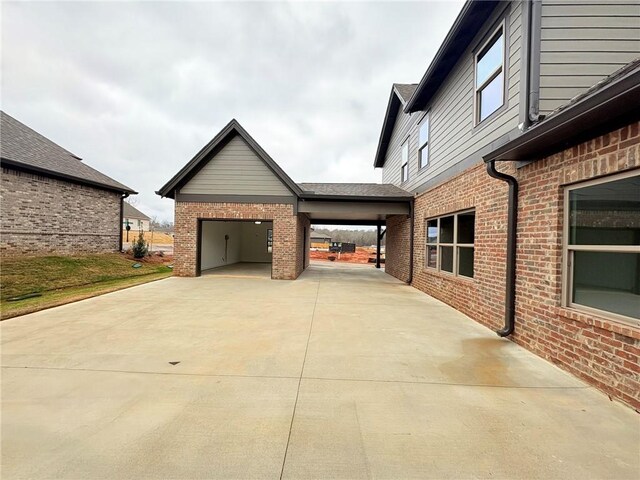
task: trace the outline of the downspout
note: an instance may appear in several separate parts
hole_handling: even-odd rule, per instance
[[[118,230],[119,236],[119,251],[122,252],[123,250],[123,237],[122,239],[123,234],[122,230],[124,215],[124,201],[129,195],[128,193],[124,193],[121,197],[120,208],[120,222]]]
[[[515,326],[515,305],[516,283],[516,246],[517,224],[518,196],[518,183],[515,177],[503,173],[496,170],[495,165],[495,160],[486,161],[487,171],[490,176],[496,179],[507,182],[509,186],[508,199],[507,241],[507,251],[505,305],[505,312],[504,327],[496,332],[500,337],[505,337],[510,335],[514,332]]]
[[[539,106],[540,96],[540,67],[541,33],[541,22],[542,4],[541,0],[534,0],[529,3],[530,13],[529,57],[528,80],[528,113],[527,118],[528,122],[534,123],[540,120]]]
[[[414,227],[415,223],[414,216],[414,198],[411,198],[410,207],[410,228],[409,261],[409,276],[407,282],[411,286],[413,278],[414,254]]]

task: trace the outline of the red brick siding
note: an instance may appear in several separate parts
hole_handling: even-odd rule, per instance
[[[297,219],[297,246],[298,244],[296,259],[296,269],[297,275],[300,275],[305,268],[309,265],[310,255],[310,236],[311,226],[309,218],[304,214],[298,214]],[[306,227],[306,239],[304,238],[305,232]]]
[[[293,205],[287,204],[214,203],[181,202],[176,200],[175,207],[175,218],[174,275],[187,277],[196,275],[197,223],[198,219],[217,219],[256,220],[273,221],[273,232],[272,279],[295,279],[302,271],[301,253],[299,229],[302,222],[293,212]]]
[[[0,184],[0,251],[3,256],[26,255],[93,253],[105,253],[118,251],[121,228],[120,223],[120,211],[121,195],[118,193],[15,170],[3,168]]]
[[[385,272],[404,282],[409,281],[410,263],[410,218],[404,215],[395,215],[387,218],[386,222],[385,247]]]
[[[640,168],[640,146],[639,123],[625,127],[516,170],[512,164],[500,164],[499,170],[515,175],[520,185],[518,221],[516,308],[516,331],[511,339],[636,409],[640,408],[640,328],[562,307],[562,238],[564,186],[573,183],[627,170]],[[479,165],[417,197],[414,257],[414,286],[453,306],[489,328],[496,329],[503,324],[504,309],[507,190],[506,184],[488,177],[483,165]],[[471,281],[424,268],[425,219],[466,209],[476,208],[475,278]]]

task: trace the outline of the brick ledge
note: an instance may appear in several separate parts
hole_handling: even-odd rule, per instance
[[[632,338],[640,340],[640,328],[613,320],[578,311],[564,307],[558,307],[557,313],[561,317],[599,328]]]

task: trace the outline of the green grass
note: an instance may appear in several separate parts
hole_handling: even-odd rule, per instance
[[[0,302],[2,319],[43,309],[138,284],[170,276],[172,270],[165,265],[157,263],[143,262],[141,268],[131,268],[135,262],[122,254],[104,254],[67,257],[53,256],[27,258],[3,259],[0,268]],[[9,302],[9,298],[17,297],[38,292],[41,297]]]

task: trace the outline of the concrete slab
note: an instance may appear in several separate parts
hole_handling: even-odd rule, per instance
[[[507,340],[503,340],[460,313],[369,266],[315,264],[296,281],[274,281],[261,276],[230,274],[168,279],[2,322],[2,478],[280,478],[399,478],[544,478],[639,478],[640,416]]]

